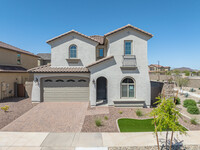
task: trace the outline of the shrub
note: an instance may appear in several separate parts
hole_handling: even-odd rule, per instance
[[[182,104],[181,103],[180,98],[178,97],[173,99],[175,100],[174,101],[176,105]]]
[[[189,95],[188,93],[185,93],[185,94],[186,99]]]
[[[200,88],[199,89],[200,91]]]
[[[196,106],[188,106],[187,108],[187,112],[191,114],[199,114],[200,112],[199,113],[199,108]]]
[[[103,119],[108,120],[108,117],[106,116],[103,117],[105,118]]]
[[[119,111],[119,114],[123,114],[123,111]]]
[[[139,116],[143,116],[143,115],[142,111],[138,109],[136,112],[136,114],[139,118]]]
[[[96,126],[98,127],[102,126],[102,122],[101,119],[96,119],[95,122]]]
[[[8,107],[10,106],[6,105],[3,107],[0,108],[5,112],[8,112],[6,111],[10,108]]]
[[[191,124],[196,125],[199,123],[197,122],[196,118],[193,118],[190,120]]]
[[[183,101],[185,102],[184,103],[183,106],[187,108],[189,106],[196,106],[196,104],[195,100],[191,99],[187,99]]]
[[[192,92],[196,92],[196,90],[192,88],[188,91]]]

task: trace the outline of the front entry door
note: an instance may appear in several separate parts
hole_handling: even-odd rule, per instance
[[[106,100],[107,98],[107,82],[106,78],[102,77],[101,77],[97,79],[97,100]]]

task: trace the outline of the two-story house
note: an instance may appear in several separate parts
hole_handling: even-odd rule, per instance
[[[33,80],[33,75],[32,75],[26,71],[29,69],[37,66],[38,56],[34,54],[16,47],[0,41],[0,99],[3,99],[8,97],[17,96],[24,96],[25,94],[24,88],[23,85],[26,81],[30,81]]]
[[[38,61],[38,66],[46,65],[50,65],[51,61],[51,54],[49,53],[38,53],[37,56],[39,56]]]
[[[51,47],[51,65],[42,66],[31,69],[28,71],[34,73],[34,78],[32,94],[32,101],[43,102],[41,101],[50,102],[63,102],[68,101],[72,102],[77,101],[87,101],[94,106],[99,104],[103,104],[119,106],[142,106],[146,107],[150,106],[150,81],[148,71],[147,48],[147,42],[153,35],[131,25],[127,25],[118,29],[108,33],[103,36],[88,36],[73,30],[49,40],[47,42]]]

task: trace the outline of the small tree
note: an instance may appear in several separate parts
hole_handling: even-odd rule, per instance
[[[178,70],[174,70],[173,73],[175,73],[176,76],[180,75],[181,72]]]
[[[181,115],[176,107],[175,103],[174,103],[173,99],[170,98],[168,99],[158,97],[158,103],[157,108],[154,108],[150,115],[154,117],[153,123],[155,126],[155,131],[157,139],[158,149],[158,150],[160,149],[159,147],[158,136],[157,131],[163,132],[161,131],[166,131],[166,150],[168,146],[167,141],[168,143],[168,135],[170,130],[171,132],[170,147],[169,149],[171,150],[173,139],[173,135],[174,131],[179,131],[181,135],[182,134],[186,134],[185,130],[184,129],[180,124],[179,122],[179,118],[181,118]]]
[[[190,76],[190,71],[186,70],[182,72],[185,73],[185,76]]]
[[[186,78],[177,77],[176,80],[177,85],[179,86],[182,91],[182,88],[187,86],[189,81],[189,80],[190,79]]]

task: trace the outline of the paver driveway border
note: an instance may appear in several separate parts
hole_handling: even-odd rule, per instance
[[[90,102],[43,102],[34,107],[30,110],[9,124],[3,128],[2,127],[1,131],[22,132],[80,132],[83,124],[89,103]]]

